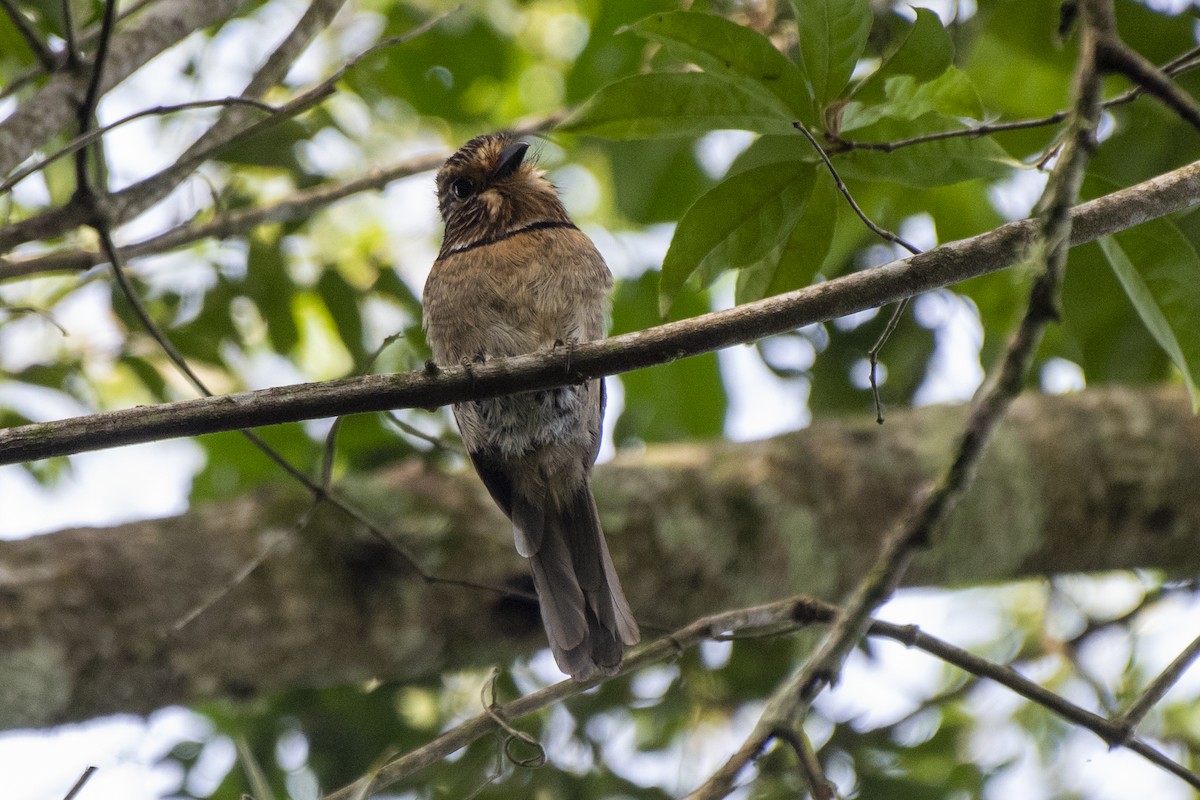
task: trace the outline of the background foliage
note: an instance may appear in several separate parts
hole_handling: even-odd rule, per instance
[[[376,42],[446,13],[429,31],[373,53],[347,72],[333,96],[304,114],[217,151],[166,203],[120,230],[126,243],[181,223],[202,223],[425,152],[451,147],[480,132],[562,118],[539,148],[575,219],[600,243],[617,275],[612,328],[619,333],[786,291],[888,261],[905,251],[872,235],[847,208],[812,147],[792,127],[796,119],[818,135],[860,207],[877,223],[925,247],[982,232],[1027,213],[1061,129],[1055,125],[920,142],[888,152],[863,146],[1054,114],[1067,106],[1076,45],[1060,36],[1057,4],[1036,0],[937,3],[937,11],[863,0],[730,1],[538,0],[469,3],[357,0],[346,8],[269,100],[282,101]],[[131,263],[149,312],[215,391],[417,368],[426,360],[418,297],[438,236],[427,174],[221,240],[210,239]],[[801,637],[712,645],[556,708],[533,723],[551,762],[541,770],[512,767],[492,738],[478,743],[397,791],[410,797],[667,797],[702,776],[712,748],[727,747],[808,642]],[[1004,795],[1005,786],[1032,785],[1045,796],[1105,795],[1105,789],[1054,767],[1077,742],[1069,726],[1038,708],[1008,701],[959,673],[924,663],[904,697],[879,704],[830,699],[809,724],[829,774],[845,792],[871,797]],[[411,749],[478,708],[482,674],[468,671],[416,683],[304,689],[197,708],[207,723],[163,758],[181,768],[177,796],[227,798],[268,790],[249,779],[257,764],[273,796],[312,797],[366,773],[388,751]],[[1195,214],[1155,222],[1073,252],[1063,295],[1063,323],[1047,336],[1033,374],[1050,388],[1110,382],[1194,384],[1200,368],[1198,225]],[[39,415],[40,397],[68,398],[78,409],[104,409],[192,396],[103,268],[0,283],[0,423],[14,425]],[[764,385],[787,405],[753,429],[766,433],[812,415],[873,413],[864,360],[890,315],[871,313],[761,341],[750,369],[712,354],[622,376],[615,445],[728,436],[733,406]],[[1166,574],[965,591],[974,622],[956,628],[990,658],[1017,662],[1055,689],[1112,705],[1153,673],[1130,629],[1090,631],[1088,620],[1190,596]],[[901,321],[880,356],[886,407],[970,396],[978,358],[989,364],[1025,302],[1026,276],[1017,270],[980,278],[919,302]],[[146,105],[234,93],[267,47],[303,8],[291,0],[246,3],[232,20],[195,35],[105,100],[102,123]],[[1144,98],[1109,108],[1085,191],[1094,197],[1200,158],[1200,136],[1174,115]],[[333,467],[339,479],[413,456],[459,466],[447,413],[403,412],[343,419]],[[188,111],[129,124],[109,136],[112,186],[130,185],[170,161],[216,112]],[[200,438],[203,464],[191,482],[190,502],[223,499],[287,477],[233,433]],[[1116,4],[1126,42],[1160,65],[1196,47],[1195,13],[1124,0]],[[9,223],[66,202],[75,190],[72,160],[63,158],[0,198]],[[39,87],[36,57],[7,16],[0,19],[0,80],[10,109]],[[315,423],[263,430],[267,442],[308,474],[319,474],[328,426]],[[1200,740],[1192,693],[1159,708],[1155,731],[1194,754]],[[803,787],[778,751],[760,761],[753,797],[793,797]],[[542,655],[510,665],[497,685],[501,697],[527,691],[554,677]],[[68,37],[60,5],[17,2],[39,35],[59,44]],[[26,243],[13,257],[95,245],[85,228],[59,240]],[[72,465],[60,461],[28,464],[29,475],[51,488]],[[977,328],[967,362],[948,360],[966,318]],[[104,5],[95,0],[71,3],[76,26],[96,24]],[[882,660],[896,655],[867,648],[852,662],[864,682]],[[1185,72],[1179,82],[1193,93],[1200,78]],[[1114,77],[1110,97],[1129,88]]]

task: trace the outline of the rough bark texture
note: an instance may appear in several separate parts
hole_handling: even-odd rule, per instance
[[[0,727],[39,726],[120,711],[144,712],[168,704],[298,685],[320,686],[372,678],[403,679],[455,666],[497,662],[544,645],[535,604],[461,586],[425,583],[390,550],[332,510],[323,510],[299,535],[293,535],[241,584],[177,634],[164,634],[174,622],[205,601],[303,513],[309,501],[289,488],[197,508],[184,516],[101,529],[75,529],[0,545]],[[804,431],[760,442],[679,444],[622,456],[597,470],[595,492],[627,594],[648,635],[708,612],[803,592],[833,599],[860,577],[882,532],[943,465],[962,423],[963,409],[935,407],[893,416],[881,427],[866,419],[819,423]],[[1156,566],[1175,574],[1200,570],[1200,423],[1179,391],[1115,389],[1057,398],[1027,396],[1016,403],[983,460],[978,481],[910,575],[910,582],[947,586],[1061,572]],[[437,575],[526,588],[526,567],[514,553],[508,528],[471,474],[446,475],[412,461],[345,490]]]

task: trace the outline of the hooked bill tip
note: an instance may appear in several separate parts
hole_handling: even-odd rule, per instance
[[[521,164],[529,147],[529,143],[517,141],[507,146],[500,151],[499,163],[495,172],[495,178],[500,179],[512,174]]]

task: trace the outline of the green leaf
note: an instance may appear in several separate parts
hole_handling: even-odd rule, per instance
[[[620,213],[637,223],[648,224],[678,221],[692,200],[712,187],[715,182],[705,174],[696,161],[694,142],[683,139],[599,143],[609,159],[616,205]]]
[[[832,241],[841,199],[833,180],[827,171],[822,170],[813,182],[812,193],[799,220],[786,240],[778,245],[759,262],[739,272],[735,300],[739,304],[790,291],[809,285],[829,252]]]
[[[919,143],[890,152],[855,150],[837,157],[834,163],[843,177],[873,182],[884,181],[916,188],[926,188],[951,184],[975,178],[997,179],[1008,176],[1017,164],[993,139],[963,136]],[[863,131],[859,138],[863,141],[890,141],[942,131],[964,129],[961,123],[933,112],[911,122],[884,120]]]
[[[1200,291],[1200,256],[1170,220],[1156,220],[1125,232],[1098,240],[1101,249],[1145,326],[1179,370],[1191,396],[1194,410],[1200,411],[1200,394],[1196,380],[1200,373]]]
[[[727,78],[749,93],[762,93],[775,96],[795,115],[806,117],[805,122],[811,122],[812,99],[800,70],[775,47],[768,38],[758,32],[715,15],[688,11],[678,11],[648,16],[628,29],[659,43],[675,55],[700,67],[707,72]]]
[[[935,112],[946,117],[965,117],[979,119],[983,114],[982,104],[969,76],[952,66],[934,80],[920,83],[912,75],[899,75],[886,79],[885,98],[879,103],[865,105],[856,100],[846,105],[839,128],[841,133],[869,126],[885,118],[907,121],[913,121],[930,112]]]
[[[855,88],[852,94],[853,99],[868,105],[883,101],[886,80],[901,75],[911,76],[918,82],[929,81],[939,76],[951,66],[954,54],[953,42],[937,15],[928,9],[916,8],[917,19],[912,23],[900,44],[891,54],[885,57],[880,67]]]
[[[712,438],[722,434],[727,401],[716,354],[709,353],[620,376],[624,392],[624,409],[615,426],[614,437],[618,445],[636,441],[667,441],[685,438]],[[655,300],[657,275],[651,270],[638,279],[619,282],[615,292],[613,310],[613,335],[651,327],[660,322]],[[695,316],[710,309],[706,294],[699,293],[679,298],[680,312]]]
[[[354,360],[355,365],[360,369],[364,367],[369,356],[364,347],[364,327],[359,306],[360,292],[348,283],[335,268],[327,268],[322,273],[317,285],[317,290],[327,308],[340,339]]]
[[[750,266],[763,259],[789,235],[799,219],[812,192],[815,170],[811,163],[795,161],[763,165],[730,177],[699,198],[680,220],[663,263],[660,290],[660,310],[665,316],[683,285],[695,275],[704,286],[722,271]]]
[[[702,72],[683,73],[654,73],[630,76],[604,87],[559,125],[559,130],[584,133],[618,139],[688,136],[718,129],[739,129],[765,133],[786,133],[792,130],[793,113],[776,98],[760,93],[748,93],[736,83]]]
[[[790,133],[783,135],[768,135],[760,136],[735,159],[727,174],[727,178],[756,167],[783,162],[804,161],[815,163],[819,157],[810,145],[800,133],[793,129]]]
[[[849,82],[858,59],[864,50],[873,20],[869,0],[793,0],[799,32],[799,45],[800,57],[819,110],[829,101],[838,97]]]

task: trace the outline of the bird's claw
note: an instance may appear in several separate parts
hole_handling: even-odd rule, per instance
[[[571,361],[574,350],[578,344],[578,337],[571,336],[564,339],[556,339],[552,349],[556,350],[560,348],[566,348],[567,352],[565,371],[569,373],[571,370]]]

